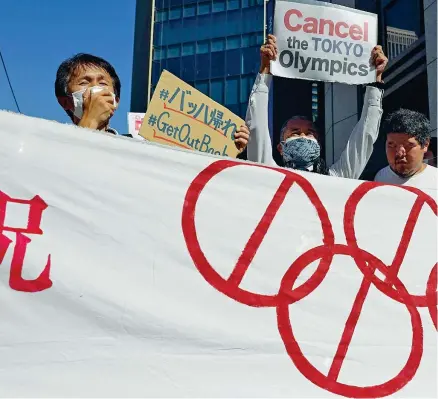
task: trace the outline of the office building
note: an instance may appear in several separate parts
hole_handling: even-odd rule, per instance
[[[387,56],[389,60],[395,59],[399,55],[403,53],[414,43],[418,40],[418,36],[415,32],[396,28],[388,26],[386,27],[387,45]]]
[[[259,50],[264,41],[265,9],[264,0],[137,0],[131,105],[131,112],[144,112],[161,73],[165,69],[171,72],[238,115],[244,117],[247,108],[248,98],[260,64]]]

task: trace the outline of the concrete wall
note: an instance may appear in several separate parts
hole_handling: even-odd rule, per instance
[[[429,103],[429,110],[432,128],[432,136],[437,137],[437,57],[437,0],[424,0],[424,15],[425,27],[426,49],[428,83]]]

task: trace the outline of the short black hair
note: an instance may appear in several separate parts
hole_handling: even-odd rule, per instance
[[[431,136],[431,126],[429,121],[424,114],[411,110],[402,108],[388,115],[383,124],[383,131],[386,135],[390,133],[403,133],[407,134],[411,137],[414,137],[423,148],[430,140]]]
[[[116,98],[120,98],[121,90],[121,85],[120,80],[113,66],[105,60],[99,57],[89,54],[83,53],[79,53],[61,63],[56,74],[55,89],[55,93],[57,97],[67,96],[69,94],[67,89],[69,81],[73,72],[80,66],[92,66],[100,68],[106,71],[111,76],[113,83]]]
[[[284,136],[284,133],[287,128],[287,126],[290,121],[297,120],[302,120],[310,122],[318,134],[319,134],[319,130],[315,122],[310,118],[306,116],[298,115],[296,115],[286,120],[283,124],[280,131],[280,141],[282,141]]]

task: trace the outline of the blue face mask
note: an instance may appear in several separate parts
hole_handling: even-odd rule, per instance
[[[320,156],[320,147],[317,141],[303,137],[298,138],[290,138],[283,142],[282,143],[284,165],[289,168],[303,170],[308,170]]]

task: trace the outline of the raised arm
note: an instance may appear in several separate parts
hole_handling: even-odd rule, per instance
[[[358,179],[362,173],[373,151],[373,146],[379,134],[380,123],[383,111],[382,104],[383,90],[372,86],[367,86],[364,101],[361,117],[354,128],[346,146],[339,159],[329,170],[331,175],[345,178]],[[381,46],[377,46],[373,49],[372,56],[372,60],[376,67],[377,87],[382,81],[382,74],[387,64],[388,60],[383,53]]]
[[[269,92],[272,82],[272,77],[270,74],[270,61],[276,59],[277,51],[274,36],[269,35],[267,43],[261,47],[261,63],[260,72],[257,77],[251,92],[246,117],[246,123],[250,131],[250,135],[247,150],[247,154],[248,160],[265,164],[272,166],[277,166],[272,155],[272,144],[269,131],[268,111],[269,101]]]

